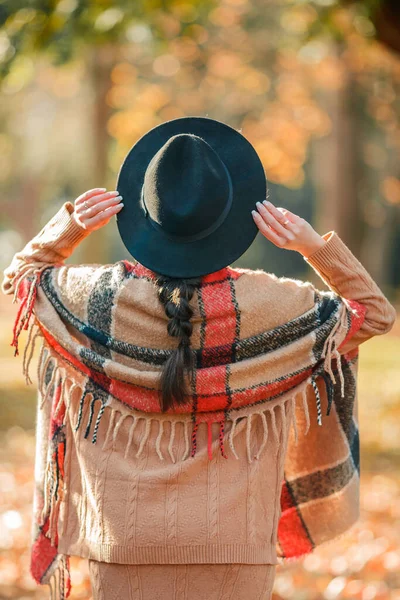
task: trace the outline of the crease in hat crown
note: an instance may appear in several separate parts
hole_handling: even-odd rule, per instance
[[[209,143],[199,136],[189,133],[180,133],[170,137],[153,157],[147,167],[141,192],[141,206],[151,225],[165,236],[173,240],[185,242],[199,240],[213,233],[224,222],[230,211],[233,199],[233,188],[230,173],[222,159]]]

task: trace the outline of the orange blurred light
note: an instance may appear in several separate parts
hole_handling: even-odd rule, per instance
[[[255,94],[262,94],[267,93],[271,86],[270,78],[266,74],[259,72],[254,69],[246,69],[241,76],[240,73],[237,80],[237,86],[244,89],[248,90]]]
[[[280,22],[284,30],[290,33],[297,34],[302,34],[306,32],[311,25],[318,17],[317,11],[309,5],[304,5],[302,6],[292,7],[286,10],[282,13]]]
[[[263,140],[254,141],[253,144],[266,170],[267,169],[272,169],[278,165],[283,160],[284,154],[282,150],[279,146],[274,140],[270,139],[261,139]]]
[[[136,98],[138,104],[142,107],[147,110],[152,110],[156,111],[166,104],[170,102],[170,96],[166,89],[156,84],[149,84],[137,93]]]
[[[236,78],[243,64],[241,58],[236,53],[220,51],[210,57],[208,64],[208,69],[210,73],[225,78]]]
[[[240,14],[232,8],[220,6],[210,12],[208,17],[210,21],[215,25],[222,27],[232,27],[240,21]]]
[[[385,178],[382,184],[382,192],[385,199],[391,204],[400,204],[400,180],[392,176],[390,176]]]
[[[108,122],[107,129],[109,134],[113,137],[117,139],[122,143],[132,143],[153,127],[159,122],[159,118],[150,110],[128,110],[126,111],[122,111],[114,115],[112,115]]]
[[[195,40],[194,40],[187,36],[183,36],[172,41],[170,47],[171,53],[179,59],[188,62],[192,62],[201,55],[201,52]]]
[[[174,75],[179,71],[180,67],[179,61],[176,57],[171,54],[166,54],[158,57],[154,60],[153,65],[153,70],[156,74],[161,75],[165,77],[170,77]]]
[[[107,93],[106,100],[107,104],[113,108],[123,108],[128,106],[135,101],[135,88],[130,86],[124,86],[115,86]]]
[[[137,76],[137,71],[136,67],[131,64],[127,62],[117,64],[112,70],[111,73],[111,81],[116,84],[125,84],[132,83],[136,80]]]

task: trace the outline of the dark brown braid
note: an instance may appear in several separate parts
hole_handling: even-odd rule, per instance
[[[195,362],[194,353],[190,346],[190,339],[193,327],[190,321],[194,311],[190,305],[190,301],[196,288],[201,283],[201,277],[180,279],[159,275],[156,279],[157,290],[159,299],[163,305],[165,312],[169,319],[167,329],[170,336],[179,338],[179,345],[164,364],[160,379],[160,403],[162,412],[167,411],[175,403],[182,406],[187,400],[184,396],[189,393],[186,389],[185,378],[185,372],[189,374],[190,381],[193,382]]]

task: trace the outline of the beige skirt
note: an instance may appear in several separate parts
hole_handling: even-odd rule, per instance
[[[248,600],[270,600],[275,576],[276,564],[240,564],[136,565],[120,564],[100,562],[89,559],[89,571],[92,590],[93,600]]]

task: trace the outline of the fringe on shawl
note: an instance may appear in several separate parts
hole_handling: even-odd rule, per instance
[[[74,394],[79,393],[80,398],[74,424],[75,432],[84,427],[84,437],[97,444],[97,436],[100,423],[107,407],[109,415],[109,427],[102,447],[106,447],[110,440],[115,441],[123,423],[126,419],[130,420],[128,439],[125,451],[125,458],[129,452],[134,451],[136,457],[140,457],[149,437],[152,421],[157,421],[158,431],[155,441],[155,450],[161,461],[165,459],[161,446],[161,441],[165,435],[169,435],[168,446],[168,454],[171,461],[175,463],[178,458],[174,455],[173,446],[177,426],[181,425],[184,431],[185,445],[183,454],[179,460],[185,460],[195,455],[197,450],[197,432],[200,422],[188,415],[174,415],[173,420],[167,415],[147,415],[142,412],[136,415],[134,410],[123,406],[116,408],[109,406],[110,399],[102,394],[97,396],[95,391],[87,392],[72,378],[47,346],[47,355],[41,354],[39,369],[39,387],[42,398],[42,407],[52,399],[55,386],[61,390],[54,411],[55,419],[63,405],[68,412],[71,398]],[[258,408],[231,410],[224,414],[224,420],[210,419],[207,423],[208,428],[207,445],[209,458],[212,459],[214,446],[217,441],[221,455],[226,458],[225,445],[228,444],[235,458],[239,459],[234,443],[234,434],[238,422],[247,419],[246,428],[246,449],[248,462],[259,458],[266,445],[271,429],[273,434],[277,435],[275,415],[277,408],[282,402],[271,401],[271,407],[262,402]],[[300,409],[304,412],[306,424],[304,434],[306,435],[310,427],[310,417],[308,408],[309,388],[313,388],[317,409],[317,423],[322,426],[322,413],[320,394],[316,380],[319,375],[325,380],[328,399],[327,415],[329,416],[333,399],[333,384],[337,382],[331,366],[332,358],[337,358],[337,369],[341,383],[341,395],[344,396],[344,380],[340,356],[335,346],[334,334],[341,322],[338,322],[325,344],[322,355],[324,359],[323,364],[284,401],[285,406],[291,405],[291,424],[296,445],[298,441],[298,426],[296,420],[296,407],[300,402]],[[257,425],[256,418],[261,421],[262,440],[255,456],[251,456],[250,445],[253,427]],[[48,470],[46,500],[51,501],[52,490],[58,490],[57,481],[58,471],[54,463]],[[143,433],[137,447],[132,450],[133,434],[140,420],[144,421]],[[217,440],[213,438],[212,422],[217,422],[219,426]],[[225,432],[227,419],[233,422],[229,432]],[[96,402],[101,404],[94,420]],[[84,412],[86,402],[90,403],[89,412]],[[165,421],[169,422],[169,432],[165,431]],[[87,413],[86,423],[82,416]],[[347,315],[343,312],[343,322]],[[46,375],[49,381],[45,385]],[[27,360],[26,369],[30,366]],[[31,352],[26,353],[31,357]]]
[[[56,549],[55,551],[53,560],[48,569],[46,570],[38,583],[42,585],[48,585],[49,589],[49,600],[66,600],[70,595],[72,586],[71,582],[70,565],[70,555],[58,554]]]
[[[18,300],[16,299],[21,298],[21,303],[18,310],[13,329],[13,336],[11,344],[15,349],[14,356],[19,355],[19,337],[22,331],[28,329],[30,320],[33,313],[34,305],[37,293],[37,289],[40,281],[43,270],[49,265],[43,265],[39,268],[37,264],[29,264],[11,281],[14,286],[13,304]],[[23,284],[27,286],[27,291],[21,294]],[[29,338],[25,352],[29,346]]]
[[[101,401],[92,436],[92,443],[96,443],[98,428],[108,402],[103,396],[97,398],[95,393],[86,393],[68,376],[65,368],[60,367],[56,358],[49,349],[45,358],[43,344],[39,361],[39,369],[38,374],[41,397],[41,408],[51,400],[55,388],[61,386],[58,405],[53,411],[56,419],[60,407],[64,406],[64,412],[69,406],[69,398],[77,387],[80,391],[80,398],[78,415],[75,427],[76,432],[81,426],[85,400],[90,402],[90,412],[84,435],[86,439],[89,435],[93,419],[95,402]],[[307,403],[307,389],[311,385],[314,391],[317,409],[317,423],[322,426],[322,413],[320,396],[316,380],[319,375],[325,380],[328,398],[328,407],[327,414],[329,416],[333,399],[333,384],[337,383],[332,368],[332,361],[335,357],[341,385],[341,394],[343,398],[345,384],[341,364],[341,358],[336,345],[336,337],[338,329],[347,326],[347,313],[343,308],[340,317],[325,341],[321,356],[324,360],[323,365],[300,386],[286,402],[293,404],[292,421],[296,445],[298,438],[298,434],[295,413],[296,402],[300,397],[307,422],[306,435],[310,425]],[[228,438],[228,442],[234,456],[239,459],[234,447],[233,436],[238,419],[247,418],[246,441],[248,460],[252,460],[249,449],[253,416],[258,416],[262,420],[263,436],[260,448],[255,458],[259,457],[267,442],[268,434],[268,426],[266,414],[270,414],[271,428],[275,428],[274,410],[277,404],[270,407],[260,404],[260,410],[251,410],[251,414],[242,416],[240,410],[235,417],[235,411],[225,411],[223,420],[218,421],[219,425],[218,443],[221,454],[226,459],[225,448],[226,436],[225,429],[227,417],[233,422]],[[22,302],[16,319],[12,344],[16,349],[15,354],[18,354],[18,338],[23,328],[27,330],[32,312],[37,286],[43,269],[32,267],[23,273],[15,287],[14,300],[16,300],[22,280],[29,275],[33,275],[29,289]],[[197,448],[197,433],[199,422],[195,419],[176,419],[170,420],[170,436],[168,452],[172,462],[176,461],[172,448],[177,423],[181,422],[184,426],[185,442],[185,450],[181,460],[195,456]],[[111,409],[113,413],[118,411],[122,414],[113,431],[113,441],[126,417],[132,419],[125,456],[127,456],[138,421],[143,418],[146,423],[143,436],[136,454],[136,458],[141,455],[150,431],[152,417],[143,415],[138,416],[131,410],[124,413],[115,409]],[[34,322],[29,332],[23,359],[23,373],[27,383],[32,383],[29,374],[29,366],[32,359],[37,337],[41,335]],[[160,447],[164,429],[164,421],[169,419],[157,417],[159,430],[155,445],[160,460],[165,460]],[[53,464],[49,469],[47,480],[54,481],[54,472],[56,474],[52,489],[58,491],[57,474],[60,469]],[[208,455],[211,460],[213,443],[211,422],[208,422]],[[45,379],[50,363],[53,367],[49,382],[45,386]],[[192,425],[191,438],[191,447],[189,447],[189,425]],[[58,455],[60,451],[53,450]],[[52,500],[46,497],[46,501]]]

